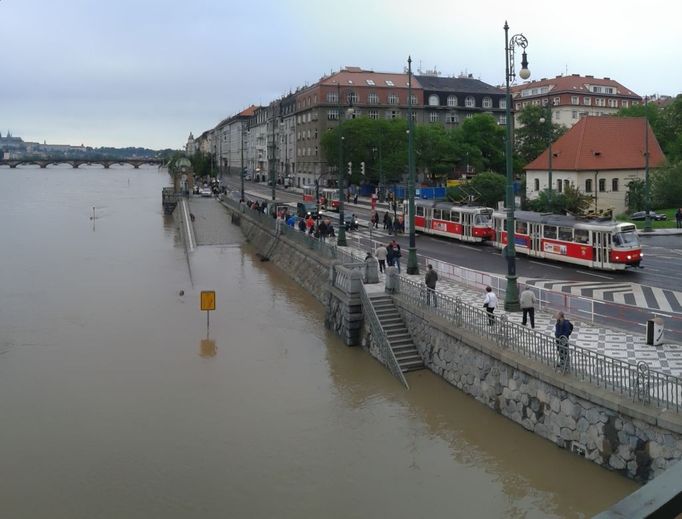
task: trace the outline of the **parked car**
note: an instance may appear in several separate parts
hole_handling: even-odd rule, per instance
[[[633,213],[629,218],[634,221],[642,221],[646,219],[646,211],[641,211]],[[658,213],[654,211],[649,211],[649,215],[651,219],[656,221],[667,220],[667,215]]]
[[[213,193],[211,189],[207,187],[203,187],[200,191],[200,196],[203,197],[212,197],[213,195]]]

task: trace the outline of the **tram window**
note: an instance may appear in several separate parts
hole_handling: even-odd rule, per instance
[[[570,227],[559,227],[558,236],[559,240],[566,241],[573,241],[573,229]]]
[[[488,215],[484,214],[478,214],[475,216],[475,220],[474,220],[476,225],[486,225],[490,223],[490,219]]]
[[[575,235],[575,241],[578,243],[589,243],[589,232],[588,230],[580,229],[575,229],[574,233]]]
[[[450,215],[450,220],[453,222],[458,223],[461,221],[460,218],[460,213],[458,212],[451,212]]]
[[[442,219],[442,211],[439,209],[434,209],[433,212],[433,219]]]
[[[557,227],[555,226],[545,225],[543,229],[543,235],[545,238],[556,239],[557,237]]]
[[[424,207],[420,206],[417,206],[416,209],[416,215],[419,216],[424,216]]]
[[[527,222],[521,221],[517,221],[516,224],[516,233],[521,234],[528,234],[527,229]]]

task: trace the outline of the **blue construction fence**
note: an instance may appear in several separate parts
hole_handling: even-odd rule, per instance
[[[446,199],[446,187],[417,187],[415,191],[416,198],[425,199],[443,200]],[[351,194],[355,194],[357,192],[360,196],[369,197],[376,192],[377,187],[370,184],[365,184],[360,186],[351,186],[350,189]],[[407,189],[405,186],[398,185],[386,187],[388,192],[393,192],[397,200],[403,200],[407,198]]]

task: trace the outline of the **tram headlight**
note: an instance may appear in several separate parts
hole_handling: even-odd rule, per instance
[[[630,260],[632,259],[632,256],[631,255],[627,255],[627,259]]]

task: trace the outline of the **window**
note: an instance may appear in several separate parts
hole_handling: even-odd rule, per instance
[[[354,92],[350,92],[347,97],[347,100],[349,104],[357,104],[359,100],[359,99],[358,95]]]
[[[505,99],[504,97],[499,99],[499,108],[502,109],[506,109],[507,105],[506,101],[506,97]]]
[[[606,190],[606,180],[604,179],[599,179],[598,184],[599,188],[599,192],[605,192]]]
[[[534,179],[534,191],[537,192],[540,190],[540,183],[538,178]]]
[[[465,99],[465,107],[470,108],[472,108],[476,106],[475,103],[475,98],[472,96],[467,96]]]
[[[458,115],[455,113],[451,112],[446,115],[446,122],[453,124],[457,124],[458,122]]]
[[[438,219],[438,220],[442,219],[442,211],[439,209],[434,209],[433,212],[433,219]]]
[[[327,111],[327,116],[328,120],[338,120],[339,118],[339,116],[338,109],[331,109]]]
[[[416,106],[418,104],[417,101],[417,97],[414,95],[413,94],[410,98],[412,107],[413,106]]]
[[[416,121],[417,119],[417,115],[416,111],[412,111],[411,116],[412,121]],[[399,111],[398,114],[399,116]]]
[[[438,112],[430,112],[429,116],[430,120],[431,123],[435,123],[440,121],[440,118]]]
[[[562,193],[563,191],[563,182],[560,180],[562,179],[557,179],[556,182],[556,188],[557,192]]]
[[[618,192],[619,188],[619,179],[617,178],[613,178],[612,181],[612,191],[614,192]]]
[[[585,182],[585,192],[587,193],[591,193],[593,188],[592,183],[592,179],[586,179]]]
[[[368,103],[371,104],[378,104],[379,102],[379,97],[377,93],[376,92],[372,92],[368,94]]]
[[[617,108],[618,106],[618,100],[616,99],[612,99],[612,98],[608,100],[608,106],[612,108]]]
[[[518,234],[528,234],[527,226],[527,222],[523,221],[518,221],[517,219],[516,224],[516,231],[514,231]]]
[[[574,234],[574,241],[578,243],[589,243],[589,232],[588,230],[580,229],[575,229]]]
[[[499,120],[499,124],[502,125],[506,125],[506,121],[507,121],[506,115],[500,115]]]
[[[606,102],[604,98],[596,98],[595,101],[595,106],[603,107],[606,106]]]
[[[429,106],[438,106],[439,104],[439,98],[437,95],[433,94],[429,96],[428,101]]]
[[[621,107],[626,108],[629,106],[629,102],[626,100],[622,100],[621,103]]]
[[[569,180],[564,180],[564,191],[568,191],[568,189],[570,185]]]
[[[589,106],[591,105],[591,98],[589,97],[584,97],[583,102],[584,105]]]
[[[388,98],[389,105],[390,104],[399,104],[399,98],[395,93],[391,93]]]
[[[486,96],[486,97],[483,98],[482,103],[482,107],[485,108],[492,108],[493,106],[492,100],[491,98]]]
[[[453,95],[449,95],[447,98],[447,106],[452,107],[458,106],[457,105],[457,97]]]
[[[553,104],[554,106],[558,106],[560,103],[560,97],[554,97],[553,100]]]
[[[543,236],[544,238],[555,239],[557,238],[557,226],[545,225],[543,228]]]
[[[451,212],[450,215],[450,221],[457,223],[459,223],[461,220],[461,214],[458,212]]]
[[[366,79],[366,83],[371,86],[375,86],[375,82],[371,79]]]
[[[378,114],[378,110],[374,109],[370,109],[368,114],[369,118],[374,119],[378,119],[379,115]]]
[[[386,111],[386,118],[389,119],[395,119],[400,118],[400,111],[398,110],[390,110]]]
[[[521,103],[515,103],[515,110],[518,111],[520,110],[522,106]]]
[[[385,80],[386,85],[389,86],[393,87],[394,85],[393,81],[389,80]]]
[[[573,241],[573,229],[570,227],[559,227],[558,232],[558,239],[564,241]]]
[[[418,216],[424,216],[424,207],[420,206],[417,206],[415,209],[415,215]]]

